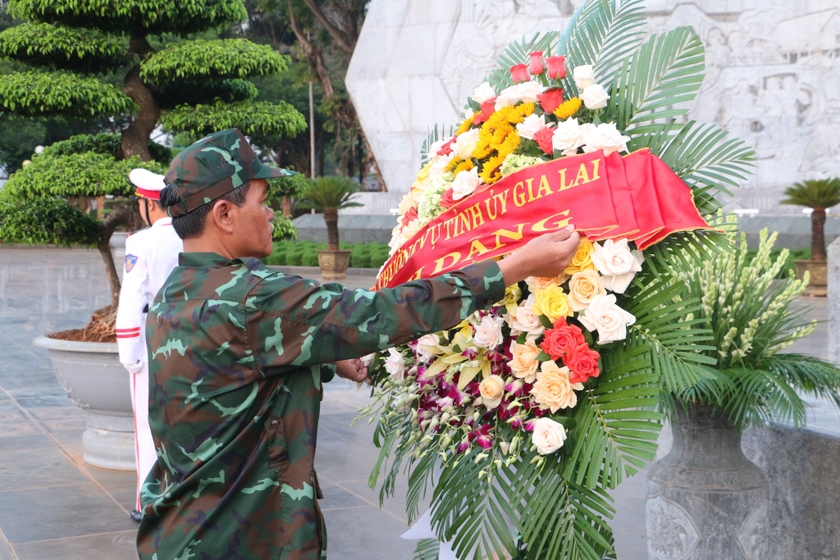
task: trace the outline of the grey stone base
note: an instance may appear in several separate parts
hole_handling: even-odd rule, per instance
[[[756,248],[758,244],[759,232],[766,227],[771,233],[778,230],[779,234],[775,247],[792,249],[811,248],[811,220],[809,215],[789,215],[772,215],[742,216],[739,220],[739,231],[747,233],[748,243],[751,248]],[[834,240],[840,237],[840,216],[827,215],[825,230],[826,246]]]
[[[783,427],[746,430],[742,436],[742,447],[746,456],[760,467],[768,475],[770,489],[768,517],[769,554],[765,560],[823,560],[840,558],[840,508],[837,503],[840,496],[840,439],[808,430],[799,430]]]
[[[386,244],[390,241],[392,231],[397,223],[397,217],[392,215],[349,215],[339,214],[338,221],[339,234],[341,242],[364,243],[376,242]],[[307,214],[294,219],[293,223],[298,233],[298,239],[319,242],[327,242],[327,236],[326,225],[322,214]]]

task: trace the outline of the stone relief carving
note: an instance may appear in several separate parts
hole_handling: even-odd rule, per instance
[[[752,512],[743,523],[738,533],[737,540],[746,560],[761,560],[767,558],[768,548],[768,543],[766,529],[767,525],[768,507],[768,502],[765,501]]]
[[[646,525],[648,540],[648,552],[651,560],[684,560],[688,559],[699,541],[699,537],[696,527],[687,513],[679,506],[658,496],[647,499],[646,506]]]

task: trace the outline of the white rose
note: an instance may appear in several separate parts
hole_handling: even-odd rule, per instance
[[[591,84],[584,89],[581,94],[580,97],[586,107],[591,110],[600,109],[606,107],[609,96],[602,86],[598,84]]]
[[[398,206],[398,210],[401,216],[408,212],[411,208],[416,208],[417,202],[415,195],[415,189],[412,189],[403,197]]]
[[[578,89],[582,91],[587,87],[595,83],[594,68],[590,65],[582,65],[574,68],[573,77],[575,83]]]
[[[532,438],[532,442],[537,448],[538,452],[542,455],[546,455],[555,452],[563,446],[566,438],[566,432],[564,426],[549,418],[543,417],[534,420],[532,424],[533,428]]]
[[[410,222],[404,226],[401,232],[403,238],[407,241],[414,237],[418,232],[422,229],[423,225],[419,219],[415,219]]]
[[[494,348],[501,344],[503,340],[502,327],[504,320],[502,317],[495,317],[487,315],[482,318],[481,322],[476,328],[473,338],[475,344],[480,347],[489,349]]]
[[[626,144],[630,137],[621,135],[614,123],[606,123],[596,126],[590,126],[583,136],[584,150],[587,153],[599,150],[603,150],[605,156],[609,155],[614,152],[626,152],[627,148]]]
[[[392,237],[388,244],[390,250],[389,255],[393,255],[407,240],[402,234],[402,227],[400,223],[392,230]]]
[[[456,140],[453,146],[453,150],[458,157],[465,160],[470,158],[476,146],[480,129],[472,129],[459,135]]]
[[[579,321],[591,332],[597,331],[599,336],[598,344],[606,344],[613,341],[625,340],[627,334],[626,327],[632,325],[636,318],[616,305],[616,295],[596,295],[591,301],[588,308],[578,316]]]
[[[401,354],[393,348],[388,348],[389,356],[386,358],[384,367],[391,377],[397,381],[403,381],[405,377],[405,363]]]
[[[534,337],[538,336],[544,332],[544,328],[537,314],[533,310],[534,296],[532,293],[527,299],[521,302],[515,309],[513,316],[508,315],[508,322],[511,329],[511,334],[516,336],[523,332],[528,333],[529,337]]]
[[[602,276],[599,281],[605,289],[618,293],[624,293],[637,272],[641,271],[644,258],[642,252],[637,250],[631,252],[627,239],[623,239],[616,242],[609,240],[604,241],[602,245],[598,243],[594,243],[594,251],[591,255],[591,260]]]
[[[446,169],[448,165],[454,157],[454,153],[450,153],[449,155],[437,156],[433,157],[433,163],[428,174],[430,179],[438,179],[442,176],[447,173]]]
[[[453,200],[459,200],[471,194],[479,186],[481,182],[478,176],[478,168],[476,167],[468,171],[463,171],[459,172],[452,184],[453,194]]]
[[[479,104],[481,104],[493,98],[497,95],[495,90],[492,85],[488,82],[484,82],[475,89],[471,98]]]
[[[494,110],[497,111],[507,106],[513,105],[520,100],[519,91],[516,85],[503,89],[498,95],[494,104]]]
[[[516,129],[520,137],[533,140],[534,134],[546,126],[545,115],[540,115],[532,114],[525,118],[523,122],[516,125]]]
[[[513,86],[516,90],[519,100],[527,103],[537,101],[537,96],[545,91],[545,87],[538,82],[534,81],[527,81]]]
[[[436,356],[428,349],[438,344],[438,337],[433,334],[427,334],[418,339],[416,343],[415,353],[418,359],[425,362],[429,362]]]
[[[472,108],[467,108],[463,114],[463,118],[464,120],[469,119],[473,119],[475,112]]]
[[[593,126],[587,123],[580,126],[576,118],[570,118],[559,123],[555,129],[552,138],[553,150],[562,151],[564,155],[574,155],[577,151],[584,143],[584,135]]]
[[[442,147],[444,144],[450,140],[450,138],[442,138],[437,141],[432,143],[428,150],[428,154],[433,157],[435,157],[437,153]]]

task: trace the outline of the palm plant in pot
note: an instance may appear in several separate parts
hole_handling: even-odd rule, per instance
[[[824,230],[827,209],[840,203],[840,178],[831,178],[816,180],[808,180],[797,183],[785,190],[785,197],[780,204],[802,206],[812,209],[811,218],[811,260],[796,260],[797,275],[801,278],[806,270],[810,273],[811,281],[805,295],[826,296],[827,292],[827,275],[826,252]]]
[[[698,349],[710,362],[688,389],[676,394],[667,391],[662,397],[675,434],[672,452],[656,464],[650,472],[647,505],[648,546],[651,558],[686,558],[723,560],[767,557],[766,521],[769,488],[765,474],[741,453],[741,432],[745,427],[777,422],[804,425],[806,405],[803,396],[829,399],[840,407],[840,370],[834,365],[809,356],[780,352],[814,330],[815,322],[804,322],[805,309],[791,304],[807,287],[808,277],[776,280],[788,255],[785,249],[774,263],[769,255],[776,237],[763,230],[757,255],[751,261],[744,234],[737,248],[691,264],[677,276],[686,287],[686,297],[699,297],[702,307],[685,321],[710,330],[714,336],[709,345]]]
[[[341,251],[339,244],[338,211],[347,208],[364,206],[351,200],[359,190],[359,184],[346,176],[326,176],[311,179],[302,199],[297,202],[297,207],[304,209],[313,209],[317,212],[322,213],[327,227],[327,238],[328,248],[324,251],[318,251],[318,261],[324,279],[340,279],[346,277],[346,270],[349,264],[351,250]]]

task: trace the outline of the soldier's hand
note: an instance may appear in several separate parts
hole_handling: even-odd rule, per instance
[[[343,360],[336,362],[336,374],[340,377],[356,382],[362,382],[366,380],[368,375],[368,370],[361,359],[355,358],[353,359]]]
[[[517,251],[499,262],[504,278],[507,287],[528,277],[555,277],[563,272],[577,251],[580,241],[580,236],[570,225],[568,228],[545,234],[530,241]]]

